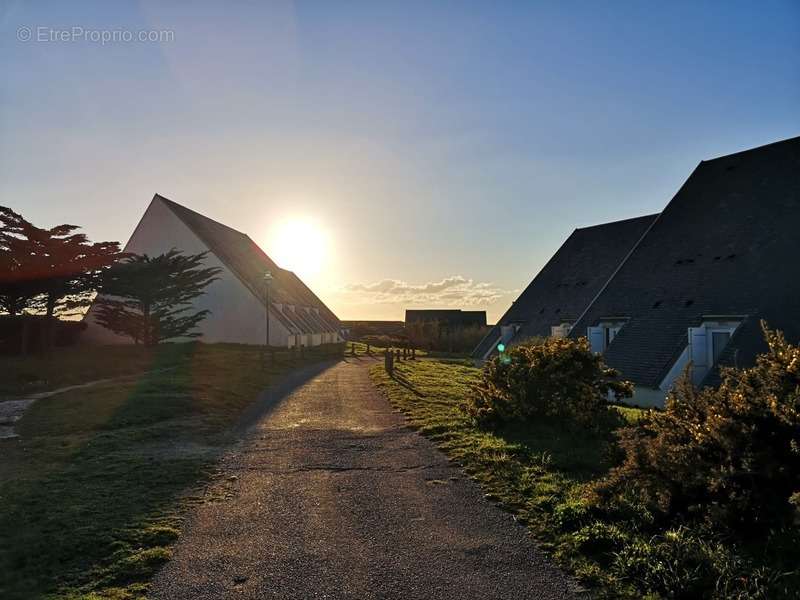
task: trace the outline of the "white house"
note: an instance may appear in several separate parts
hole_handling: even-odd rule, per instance
[[[125,252],[155,256],[175,248],[188,254],[208,252],[205,266],[221,268],[220,274],[193,303],[196,310],[208,309],[210,313],[196,328],[203,336],[199,339],[207,343],[222,342],[252,344],[264,344],[267,330],[265,273],[270,272],[273,278],[269,285],[269,344],[278,347],[312,346],[343,341],[340,322],[333,312],[292,272],[280,268],[246,235],[156,194],[125,247]],[[131,343],[130,339],[115,334],[95,323],[90,310],[86,317],[87,327],[82,339],[90,343]]]

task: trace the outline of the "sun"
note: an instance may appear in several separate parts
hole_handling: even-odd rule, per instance
[[[329,248],[329,241],[325,230],[313,220],[305,217],[294,217],[278,223],[273,229],[269,237],[270,241],[267,247],[267,252],[280,267],[293,271],[301,278],[315,278],[321,274],[324,269]]]

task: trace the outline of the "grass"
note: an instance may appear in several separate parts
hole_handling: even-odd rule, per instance
[[[230,428],[270,381],[299,363],[280,353],[269,369],[262,370],[260,351],[253,347],[230,345],[179,344],[148,351],[131,347],[89,351],[62,358],[75,372],[62,374],[56,364],[46,369],[46,385],[53,386],[156,368],[171,370],[147,373],[126,382],[72,391],[36,402],[16,426],[21,437],[0,442],[0,585],[0,597],[9,600],[27,598],[125,600],[144,597],[152,574],[170,557],[170,546],[179,534],[185,508],[200,499],[203,486],[210,481],[219,452],[231,441]],[[11,361],[13,377],[29,372],[30,361]],[[306,354],[305,362],[319,361],[325,355],[322,348]],[[130,359],[130,365],[115,364]]]
[[[180,344],[168,344],[159,347],[158,351],[140,346],[93,346],[62,348],[56,348],[51,356],[46,358],[37,356],[15,357],[2,357],[3,376],[0,382],[0,399],[45,391],[95,380],[136,374],[163,364],[171,363],[173,359],[172,354],[180,355],[183,351]]]
[[[570,431],[552,422],[542,421],[491,432],[476,428],[460,408],[480,374],[480,370],[470,365],[468,361],[452,362],[427,360],[398,365],[394,380],[386,374],[380,364],[371,369],[372,379],[386,394],[393,405],[405,414],[410,425],[437,443],[440,449],[457,462],[483,487],[488,497],[514,513],[519,521],[525,523],[544,548],[551,552],[560,564],[575,574],[584,582],[609,590],[615,586],[603,572],[594,548],[570,532],[570,521],[580,519],[586,511],[582,498],[585,485],[605,473],[611,466],[607,450],[608,436],[585,431]],[[620,411],[626,420],[635,420],[641,414],[637,409],[613,408]]]

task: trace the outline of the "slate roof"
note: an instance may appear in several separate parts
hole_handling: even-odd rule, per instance
[[[265,303],[264,273],[269,270],[274,277],[270,290],[271,303],[291,304],[296,307],[295,313],[287,308],[281,311],[273,305],[270,312],[291,330],[296,330],[303,333],[338,332],[340,325],[338,318],[293,272],[281,268],[247,235],[161,196],[156,194],[153,200],[160,200],[220,259],[261,302]],[[304,308],[318,309],[318,316],[315,311]]]
[[[765,348],[759,328],[759,319],[766,319],[771,327],[783,330],[791,341],[800,337],[800,151],[799,137],[700,163],[654,223],[648,232],[574,327],[571,336],[586,336],[587,328],[612,315],[630,318],[604,354],[607,362],[636,384],[656,388],[687,343],[687,327],[698,326],[707,315],[742,315],[748,317],[732,338],[719,362],[725,364],[751,365],[756,354]],[[716,374],[712,370],[705,382],[713,384]]]
[[[567,239],[473,352],[474,357],[483,358],[499,340],[501,326],[515,324],[521,327],[514,340],[551,335],[550,326],[558,326],[563,321],[574,322],[584,311],[621,262],[643,235],[657,215],[647,215],[641,217],[576,229]]]

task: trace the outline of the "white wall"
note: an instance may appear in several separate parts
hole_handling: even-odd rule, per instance
[[[196,299],[194,305],[195,310],[209,309],[211,313],[195,329],[203,334],[199,339],[207,343],[224,342],[254,344],[263,344],[266,332],[264,305],[214,254],[208,253],[204,266],[222,268],[219,278],[206,288],[205,293]],[[196,254],[208,250],[201,240],[160,200],[155,199],[148,208],[124,250],[130,252],[154,256],[167,252],[174,247],[188,254]],[[93,322],[91,311],[87,316],[88,329],[82,337],[87,341],[97,343],[132,343],[130,339],[117,336]],[[270,345],[287,347],[290,333],[273,315],[270,319]]]
[[[691,358],[690,353],[691,347],[687,345],[676,360],[668,373],[662,381],[659,387],[662,391],[667,392],[670,390],[677,379],[683,373]]]
[[[635,386],[633,398],[628,399],[624,399],[623,403],[644,407],[646,408],[655,407],[664,408],[667,392],[663,390],[650,388],[642,386]]]

